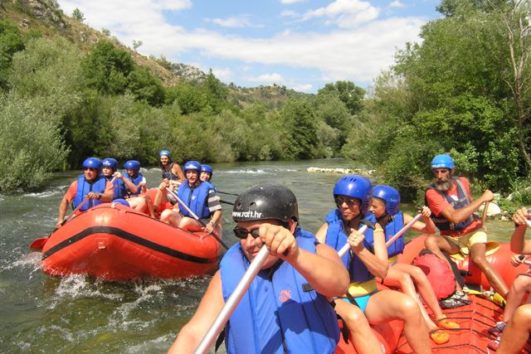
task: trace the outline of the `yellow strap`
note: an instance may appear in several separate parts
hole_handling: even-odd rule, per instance
[[[348,292],[351,296],[356,297],[367,295],[372,293],[377,290],[376,281],[374,278],[373,279],[363,282],[353,282],[349,285]]]

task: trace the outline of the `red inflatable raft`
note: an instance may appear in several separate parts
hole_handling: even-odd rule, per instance
[[[106,203],[95,207],[74,218],[52,234],[43,247],[42,268],[45,273],[56,276],[64,276],[74,274],[82,274],[112,281],[120,281],[144,278],[163,278],[168,279],[181,278],[206,274],[212,272],[217,268],[219,257],[221,253],[220,244],[214,237],[200,230],[192,232],[173,227],[119,204]],[[215,231],[221,236],[220,228]]]
[[[450,338],[449,342],[439,345],[432,342],[432,353],[452,354],[494,353],[494,351],[488,348],[488,343],[495,338],[488,333],[488,329],[494,326],[496,322],[500,320],[503,313],[502,307],[484,296],[476,295],[468,295],[473,302],[469,305],[443,311],[449,319],[460,324],[461,329],[449,330]],[[397,320],[375,326],[373,330],[378,338],[385,353],[413,353],[403,333],[403,324]],[[487,258],[510,286],[518,273],[525,273],[528,267],[524,265],[513,267],[509,261],[513,254],[510,249],[509,244],[500,244],[492,242],[488,246]],[[457,256],[455,260],[460,270],[468,274],[464,279],[468,285],[477,287],[482,286],[485,290],[490,288],[485,277],[468,259]],[[418,237],[407,244],[404,253],[399,258],[398,262],[410,264],[424,247],[424,237]],[[335,353],[344,354],[357,353],[351,343],[346,343],[342,338]],[[522,349],[522,353],[531,353],[531,344],[527,343],[526,347]]]

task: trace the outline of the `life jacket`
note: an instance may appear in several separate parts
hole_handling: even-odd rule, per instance
[[[127,195],[127,191],[126,187],[124,183],[121,179],[116,178],[113,182],[113,200],[120,199],[124,199]],[[112,181],[113,178],[114,177],[110,176],[104,178],[108,181]]]
[[[225,331],[225,343],[228,354],[283,353],[298,353],[309,354],[334,353],[339,336],[339,331],[335,312],[325,297],[317,293],[308,283],[289,263],[281,261],[274,270],[268,269],[260,271],[234,311],[227,324]],[[226,302],[233,292],[250,264],[243,252],[239,242],[227,251],[220,263],[220,271],[223,297]],[[315,253],[316,249],[314,235],[297,227],[295,235],[299,248]]]
[[[392,237],[399,231],[401,230],[404,225],[403,213],[400,211],[392,216],[389,222],[385,226],[384,230],[385,236],[385,240],[386,242]],[[399,254],[403,253],[404,247],[404,237],[400,237],[387,247],[388,253],[388,257],[393,257]]]
[[[191,188],[186,180],[180,186],[178,190],[178,195],[181,200],[186,204],[191,211],[201,219],[210,217],[211,212],[208,207],[208,198],[209,190],[212,189],[209,183],[202,182],[196,187]],[[185,216],[190,217],[194,217],[181,205],[179,205],[180,213]]]
[[[172,171],[173,165],[174,167],[174,162],[171,162],[166,168],[162,166],[161,165],[162,173],[162,179],[175,180],[179,180],[179,176],[175,175]]]
[[[343,222],[339,209],[334,209],[325,217],[325,221],[328,225],[325,243],[338,251],[347,243],[348,236],[345,233]],[[342,258],[343,263],[348,270],[350,275],[350,280],[356,282],[364,282],[373,279],[375,275],[371,274],[365,265],[354,252],[347,252]],[[369,228],[364,234],[364,247],[372,252],[374,247],[373,230]],[[373,223],[376,221],[374,215],[370,212],[365,219]]]
[[[453,273],[446,262],[427,250],[424,250],[413,260],[412,264],[422,269],[426,275],[438,299],[444,299],[454,293],[455,289],[455,278]]]
[[[140,183],[143,181],[144,177],[140,172],[136,175],[138,176],[133,177],[129,176],[130,175],[126,173],[124,176],[131,181],[136,187],[137,185],[137,190],[134,192],[127,191],[128,196],[137,196],[140,194],[141,194],[142,189],[138,187],[139,183]]]
[[[77,182],[77,187],[76,194],[72,202],[72,208],[74,209],[85,199],[86,195],[90,192],[100,193],[104,193],[106,185],[107,180],[99,174],[93,182],[87,182],[83,174],[78,177]],[[103,203],[99,200],[95,199],[91,199],[86,203],[78,210],[85,211],[94,206]]]
[[[427,189],[433,189],[442,195],[455,210],[460,209],[465,207],[470,204],[470,200],[460,179],[456,177],[453,177],[452,180],[456,184],[457,190],[457,201],[453,198],[447,193],[439,191],[435,188],[435,184],[433,182]],[[433,214],[432,213],[431,217],[437,227],[441,231],[460,231],[464,229],[474,221],[479,218],[473,214],[465,220],[459,223],[455,224],[450,222],[445,218],[442,215],[438,217]],[[428,205],[427,201],[425,197],[425,204]]]

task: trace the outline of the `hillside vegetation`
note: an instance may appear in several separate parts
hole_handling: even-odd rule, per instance
[[[530,51],[529,2],[461,0],[443,0],[438,9],[445,17],[426,24],[422,30],[423,44],[409,44],[407,49],[397,53],[394,68],[378,77],[369,94],[352,82],[342,81],[327,84],[314,95],[299,93],[282,86],[243,88],[220,82],[211,72],[205,73],[185,64],[172,63],[165,58],[148,58],[121,44],[106,30],[99,31],[84,25],[80,10],[67,17],[53,0],[10,0],[0,3],[0,141],[0,192],[39,188],[54,171],[79,167],[81,161],[88,156],[112,156],[122,161],[133,158],[150,165],[156,164],[160,148],[170,148],[174,159],[180,162],[190,159],[213,162],[317,158],[343,156],[376,168],[385,181],[398,187],[406,199],[415,198],[430,178],[429,162],[435,153],[451,152],[461,172],[479,180],[478,185],[506,193],[513,192],[519,202],[531,199],[529,188],[531,161],[529,155],[530,131],[529,118],[531,103],[529,55]]]

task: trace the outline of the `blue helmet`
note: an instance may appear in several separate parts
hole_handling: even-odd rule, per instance
[[[185,173],[189,170],[195,170],[198,172],[200,172],[201,168],[201,164],[197,161],[189,161],[187,162],[186,162],[183,169]]]
[[[399,210],[400,199],[400,195],[398,191],[394,188],[390,186],[386,185],[378,185],[372,188],[372,197],[382,199],[385,203],[385,209],[387,214],[392,215],[396,214]]]
[[[340,178],[336,183],[334,187],[333,192],[334,197],[338,195],[342,195],[358,199],[361,203],[361,210],[364,215],[368,210],[371,187],[371,183],[369,179],[363,176],[359,175],[347,175]]]
[[[171,158],[171,155],[169,150],[165,149],[161,150],[160,149],[159,155],[160,157],[164,156],[168,156],[166,157]]]
[[[118,161],[115,159],[111,157],[109,157],[102,160],[102,167],[108,167],[115,171],[116,170],[118,165]]]
[[[132,169],[130,170],[138,171],[140,168],[140,162],[136,160],[129,160],[124,163],[124,168],[127,170]]]
[[[204,172],[206,172],[210,174],[211,175],[213,174],[213,170],[211,166],[206,164],[202,164],[201,166],[201,170],[199,171]]]
[[[88,157],[90,158],[85,159],[82,165],[82,166],[84,169],[88,168],[92,168],[97,170],[100,171],[102,167],[102,163],[101,160],[95,157]]]
[[[454,161],[449,154],[440,154],[436,155],[432,160],[431,165],[431,169],[440,168],[454,169],[455,166]]]

